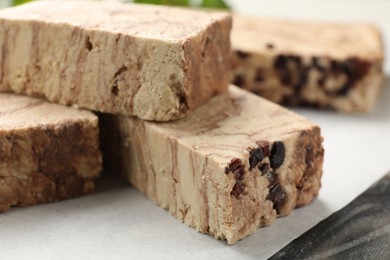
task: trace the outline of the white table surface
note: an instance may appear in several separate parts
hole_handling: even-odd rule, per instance
[[[177,221],[166,211],[156,206],[134,188],[109,176],[103,177],[97,182],[98,189],[96,193],[82,198],[56,203],[24,208],[15,208],[0,216],[0,259],[198,259],[264,259],[272,255],[295,238],[335,211],[344,206],[390,170],[390,77],[386,85],[375,111],[368,115],[348,115],[305,109],[293,109],[321,125],[325,141],[325,157],[323,185],[317,200],[309,206],[296,210],[288,217],[278,219],[272,226],[260,229],[254,234],[232,246],[206,235],[201,234]],[[386,36],[390,35],[390,2],[377,0],[371,1],[321,1],[317,0],[273,1],[236,0],[231,2],[240,12],[270,16],[275,16],[345,20],[371,20],[379,24],[384,30]]]

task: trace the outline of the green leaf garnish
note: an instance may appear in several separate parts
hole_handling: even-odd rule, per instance
[[[229,6],[225,4],[226,3],[222,0],[203,0],[200,6],[203,7],[212,8],[229,9]]]
[[[33,0],[13,0],[13,5],[20,5],[31,1]]]
[[[134,0],[134,3],[154,4],[169,5],[187,6],[191,5],[190,4],[190,0]]]

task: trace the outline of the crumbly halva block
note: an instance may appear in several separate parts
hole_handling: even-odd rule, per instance
[[[98,118],[92,113],[49,103],[39,99],[19,96],[12,94],[0,94],[0,212],[6,211],[12,206],[25,206],[62,200],[86,194],[92,191],[94,187],[94,180],[100,173],[102,161],[99,145],[99,137]]]
[[[121,116],[103,115],[101,120],[105,142],[103,150],[108,157],[106,163],[112,172],[120,172],[137,188],[157,204],[166,209],[179,220],[201,232],[210,234],[219,239],[226,239],[228,243],[232,244],[254,232],[259,227],[271,224],[277,215],[288,215],[295,207],[309,204],[318,194],[322,172],[323,156],[322,139],[319,127],[300,116],[266,100],[231,85],[229,92],[214,98],[187,118],[169,123],[154,123]]]
[[[328,108],[343,112],[369,112],[375,104],[383,83],[383,66],[384,52],[380,31],[374,25],[358,23],[343,24],[307,21],[300,21],[250,17],[235,15],[232,33],[233,63],[233,75],[232,82],[237,85],[275,102],[283,104],[311,106],[319,108]]]
[[[229,74],[231,16],[226,13],[212,13],[169,7],[89,1],[38,1],[26,5],[0,10],[0,91],[11,91],[32,96],[39,96],[60,104],[73,105],[102,112],[135,116],[147,120],[166,121],[183,117],[189,112],[213,96],[226,91],[230,81]]]

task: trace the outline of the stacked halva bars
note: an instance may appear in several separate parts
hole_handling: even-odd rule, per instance
[[[5,61],[0,87],[4,90],[31,95],[37,95],[62,104],[70,104],[111,114],[102,114],[102,144],[108,166],[122,174],[137,188],[159,205],[169,210],[175,217],[197,230],[234,243],[252,233],[259,227],[272,223],[276,216],[289,214],[293,208],[307,204],[316,196],[320,187],[323,157],[322,139],[319,127],[306,119],[270,102],[232,86],[228,87],[230,48],[229,34],[231,26],[231,16],[221,13],[205,13],[180,9],[149,6],[126,5],[114,3],[56,2],[39,2],[0,13],[0,21],[8,40],[0,40],[3,50],[1,59]],[[22,32],[29,44],[18,46],[29,56],[29,62],[19,59],[15,46]]]
[[[232,36],[233,60],[233,72],[232,81],[238,86],[278,103],[290,105],[302,105],[320,108],[330,108],[342,112],[369,112],[374,108],[383,83],[383,66],[384,54],[382,38],[379,29],[374,25],[362,23],[338,23],[286,20],[274,18],[264,18],[235,15]]]
[[[25,206],[66,199],[89,193],[94,189],[94,179],[99,175],[101,168],[101,153],[99,147],[99,136],[98,117],[92,113],[49,103],[39,99],[19,96],[12,94],[0,94],[0,212],[4,212],[12,206]]]
[[[228,71],[229,35],[231,21],[229,16],[158,7],[85,2],[37,2],[15,8],[3,9],[0,14],[0,90],[44,98],[54,102],[105,112],[135,115],[145,119],[168,120],[181,117],[213,96],[226,90],[229,80],[226,76]],[[91,192],[94,186],[93,181],[99,174],[101,166],[101,155],[99,149],[99,130],[97,117],[90,112],[50,104],[41,100],[2,93],[0,115],[0,211],[8,210],[11,205],[25,206],[39,203],[55,201]]]
[[[185,119],[168,123],[147,122],[134,118],[107,115],[103,120],[103,124],[114,140],[106,139],[107,152],[117,157],[112,157],[110,163],[118,170],[136,187],[156,203],[167,210],[179,220],[201,232],[212,234],[217,238],[226,240],[232,244],[252,233],[259,227],[272,223],[277,215],[288,215],[295,207],[308,204],[318,194],[322,172],[323,155],[322,140],[319,127],[300,116],[266,100],[231,85],[228,92],[213,99]]]
[[[1,64],[0,89],[33,96],[41,96],[53,102],[109,113],[135,116],[147,120],[166,121],[183,117],[212,96],[226,91],[229,80],[226,76],[229,66],[227,54],[230,50],[229,34],[232,20],[226,14],[197,12],[183,9],[136,5],[124,5],[117,3],[107,3],[52,1],[43,1],[5,10],[0,13],[0,34],[8,36],[0,38],[2,49],[0,53]]]

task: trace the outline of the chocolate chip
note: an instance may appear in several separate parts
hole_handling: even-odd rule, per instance
[[[244,178],[244,166],[242,165],[241,167],[237,169],[232,172],[236,180],[243,180]]]
[[[262,163],[259,167],[260,172],[261,170],[262,175],[263,175],[269,172],[270,168],[269,164],[267,163]]]
[[[245,59],[249,57],[250,55],[248,53],[241,51],[237,50],[236,53],[239,58]]]
[[[269,155],[269,142],[265,140],[260,140],[262,141],[257,141],[256,144],[261,148],[263,152],[263,156],[266,157],[270,156]]]
[[[292,80],[292,76],[289,70],[288,65],[289,58],[287,56],[283,55],[279,55],[276,59],[274,63],[274,66],[277,71],[281,82],[285,85],[291,85]]]
[[[255,82],[262,82],[264,81],[263,72],[261,69],[257,69],[256,71],[255,78],[254,77]]]
[[[319,58],[317,57],[312,57],[312,67],[322,72],[326,71],[325,70],[325,69],[319,62]]]
[[[344,65],[342,64],[344,63],[339,62],[336,60],[331,60],[330,62],[330,66],[331,70],[334,74],[338,74],[343,72],[345,69]]]
[[[302,63],[302,59],[298,56],[292,55],[278,55],[274,62],[274,67],[278,73],[279,79],[281,83],[287,86],[292,86],[299,91],[302,87],[307,81],[309,68],[305,67]]]
[[[291,54],[290,59],[297,65],[295,66],[300,66],[302,65],[302,61],[301,57],[292,55]]]
[[[303,67],[299,69],[299,74],[298,81],[295,86],[295,87],[297,91],[301,91],[301,90],[305,84],[306,84],[308,80],[309,70],[310,70],[309,67]]]
[[[344,61],[340,61],[334,60],[331,61],[331,72],[336,75],[340,74],[344,74],[347,78],[347,82],[336,91],[329,94],[333,94],[343,96],[347,95],[350,89],[355,86],[358,81],[365,77],[365,76],[369,71],[372,66],[370,62],[354,57],[350,57]]]
[[[284,55],[280,55],[275,59],[274,66],[277,69],[285,69],[286,65],[287,67],[288,57]]]
[[[275,46],[271,43],[267,43],[266,46],[268,49],[274,49]]]
[[[348,63],[350,63],[353,70],[353,73],[352,73],[356,80],[359,80],[363,78],[369,71],[371,67],[371,63],[365,60],[360,59],[355,57],[352,57],[348,59]]]
[[[225,168],[225,173],[227,173],[232,172],[236,180],[243,180],[244,178],[244,166],[239,158],[236,158],[232,159],[228,167]]]
[[[280,186],[280,184],[276,184],[270,191],[268,197],[267,195],[267,199],[272,201],[273,203],[273,208],[279,213],[281,207],[284,203],[286,198],[286,194],[282,189]]]
[[[245,81],[243,77],[244,76],[238,75],[236,75],[235,80],[234,78],[233,84],[237,86],[242,87],[245,85]]]
[[[249,165],[250,165],[249,169],[252,170],[257,164],[263,160],[264,156],[261,148],[257,148],[250,151]]]
[[[351,88],[350,88],[347,84],[344,86],[336,92],[336,95],[340,96],[344,96],[348,95],[349,92]]]
[[[273,145],[271,151],[270,159],[271,165],[272,168],[275,169],[279,168],[283,163],[285,158],[285,148],[284,143],[280,141],[276,141]]]
[[[266,174],[267,180],[268,178],[269,183],[268,187],[272,188],[273,187],[277,184],[278,184],[278,177],[275,173],[268,171]]]
[[[241,159],[237,158],[233,158],[229,164],[225,169],[225,173],[228,173],[232,171],[237,169],[238,168],[242,165],[242,163]]]
[[[326,80],[326,76],[325,75],[321,76],[317,81],[317,84],[321,87],[323,87],[325,84]]]
[[[234,186],[231,192],[231,194],[235,196],[238,200],[239,199],[241,194],[244,190],[244,185],[241,181],[237,181]]]
[[[344,71],[348,78],[347,82],[343,88],[348,88],[348,89],[352,87],[356,84],[356,82],[362,79],[368,72],[371,66],[369,62],[362,60],[358,58],[353,57],[348,59],[347,60],[344,64]],[[343,91],[342,90],[341,95],[346,95],[348,91]]]

